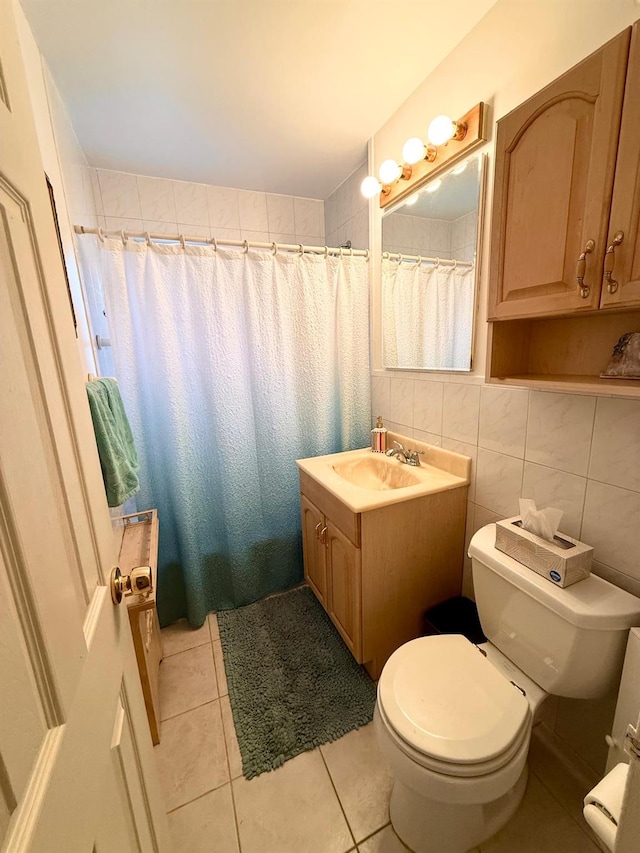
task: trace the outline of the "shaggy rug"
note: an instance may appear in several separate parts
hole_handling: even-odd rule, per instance
[[[372,721],[376,689],[366,670],[355,661],[326,613],[307,586],[231,611],[218,612],[218,621],[228,684],[228,689],[243,765],[244,777],[250,778],[277,767],[296,755],[337,738]]]

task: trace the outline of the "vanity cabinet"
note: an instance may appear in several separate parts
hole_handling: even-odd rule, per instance
[[[599,376],[607,367],[616,341],[627,332],[640,331],[640,39],[640,23],[625,31],[498,122],[496,141],[496,163],[492,226],[488,317],[490,321],[487,374],[487,382],[640,397],[640,382]]]
[[[402,644],[422,634],[424,611],[461,592],[467,488],[466,482],[455,488],[360,513],[354,512],[302,469],[300,477],[305,578],[357,661],[365,665],[373,679],[377,679],[389,655]]]

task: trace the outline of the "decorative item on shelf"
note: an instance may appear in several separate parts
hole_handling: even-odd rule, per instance
[[[602,378],[633,379],[640,380],[640,332],[628,332],[620,337],[614,348],[610,361],[605,371],[599,375]]]
[[[417,137],[408,138],[402,149],[403,165],[392,159],[382,161],[377,178],[370,174],[361,183],[361,192],[369,200],[379,195],[381,208],[412,194],[427,177],[433,177],[456,160],[486,141],[485,125],[486,105],[481,102],[457,121],[440,114],[430,122],[427,133],[428,143]],[[437,189],[436,182],[431,191]]]

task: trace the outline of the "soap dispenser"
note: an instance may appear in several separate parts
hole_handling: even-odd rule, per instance
[[[374,452],[384,453],[387,448],[387,430],[383,425],[382,416],[377,416],[377,420],[376,427],[371,430],[371,451]]]

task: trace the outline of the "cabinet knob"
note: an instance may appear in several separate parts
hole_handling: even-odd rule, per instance
[[[320,539],[320,529],[323,523],[323,521],[322,520],[317,523],[315,527],[316,537]]]
[[[604,264],[604,283],[606,284],[607,290],[610,294],[616,293],[618,289],[618,282],[613,279],[613,273],[615,261],[615,249],[622,243],[624,236],[623,231],[618,231],[614,236],[612,241],[606,250]]]
[[[324,526],[320,532],[320,540],[322,544],[327,544],[326,542],[326,538],[327,526]]]
[[[595,248],[595,242],[591,239],[586,242],[584,251],[580,255],[577,263],[576,272],[576,276],[580,298],[588,298],[590,291],[590,285],[585,285],[584,281],[586,270],[586,263],[587,257]]]

